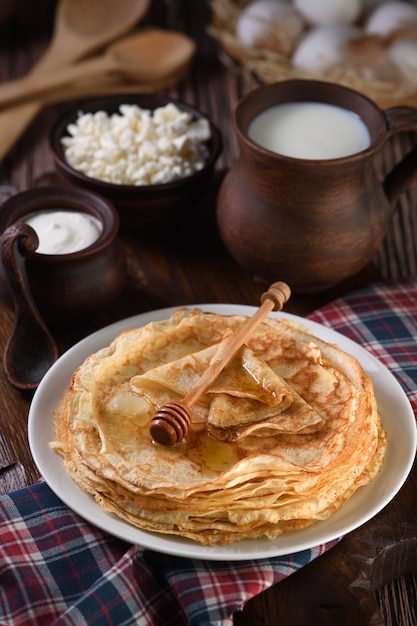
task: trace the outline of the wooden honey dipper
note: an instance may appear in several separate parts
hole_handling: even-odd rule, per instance
[[[168,403],[158,409],[151,421],[150,432],[153,440],[163,445],[172,446],[184,439],[188,433],[191,420],[191,408],[209,387],[234,356],[247,339],[271,311],[277,311],[281,310],[290,297],[291,293],[289,286],[283,282],[275,282],[261,296],[261,305],[254,314],[246,322],[238,332],[227,338],[219,344],[217,351],[206,370],[196,385],[186,394],[181,402]]]

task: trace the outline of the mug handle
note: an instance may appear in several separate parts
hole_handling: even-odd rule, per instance
[[[0,239],[0,254],[3,267],[13,299],[15,314],[15,321],[13,330],[6,344],[3,356],[3,370],[8,381],[16,388],[24,391],[28,391],[36,389],[41,379],[52,364],[58,357],[58,350],[54,340],[41,317],[31,293],[26,272],[25,260],[35,252],[39,244],[38,235],[28,224],[18,222],[9,226],[4,232]]]
[[[417,144],[393,168],[386,176],[383,182],[384,191],[390,203],[393,204],[401,194],[417,181]],[[383,111],[387,123],[388,139],[400,132],[415,131],[417,134],[417,108],[406,106],[398,106],[387,109]]]

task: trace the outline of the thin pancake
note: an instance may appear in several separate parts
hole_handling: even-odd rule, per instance
[[[225,316],[181,308],[171,318],[122,333],[108,347],[90,356],[78,369],[54,416],[56,437],[52,445],[63,457],[68,472],[81,487],[93,495],[101,506],[142,529],[183,536],[206,544],[227,543],[250,537],[273,537],[326,518],[340,508],[359,486],[369,483],[382,465],[386,447],[386,438],[377,409],[371,381],[357,360],[339,349],[313,336],[306,328],[280,318],[268,318],[251,336],[243,350],[204,395],[186,440],[171,448],[154,444],[148,429],[156,406],[180,396],[193,385],[225,334],[236,331],[247,319],[241,316]]]

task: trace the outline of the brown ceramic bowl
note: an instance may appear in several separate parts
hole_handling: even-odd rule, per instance
[[[191,113],[194,118],[208,118],[195,108],[161,94],[121,94],[87,100],[70,109],[62,115],[51,130],[50,143],[55,163],[56,173],[62,182],[97,193],[111,201],[118,211],[121,219],[121,227],[153,227],[169,222],[193,208],[204,193],[210,182],[216,161],[222,150],[222,140],[220,132],[210,120],[211,138],[208,143],[209,157],[201,170],[187,177],[168,183],[142,186],[114,184],[89,177],[71,167],[66,161],[61,143],[61,138],[68,135],[67,126],[76,121],[80,113],[104,111],[110,114],[118,111],[121,104],[136,104],[141,108],[153,110],[172,102],[182,110]]]
[[[65,254],[44,254],[36,252],[37,238],[33,246],[33,252],[25,258],[15,258],[16,264],[24,267],[28,288],[41,315],[49,324],[72,321],[87,317],[92,313],[101,309],[117,298],[123,286],[125,277],[125,255],[118,236],[119,224],[119,215],[111,203],[97,195],[84,190],[50,187],[40,187],[12,195],[2,206],[0,214],[1,250],[3,259],[18,255],[19,246],[11,249],[10,230],[13,237],[18,236],[22,220],[29,214],[49,209],[76,211],[93,215],[101,222],[102,230],[97,240],[87,247],[79,251]],[[9,278],[9,285],[13,288],[14,277]]]

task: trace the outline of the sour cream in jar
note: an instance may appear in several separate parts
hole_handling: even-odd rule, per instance
[[[102,231],[102,224],[97,218],[90,214],[82,212],[59,209],[45,209],[45,210],[29,214],[23,217],[21,221],[31,226],[37,234],[39,239],[39,246],[35,252],[48,255],[57,255],[75,253],[88,247],[98,239]]]

